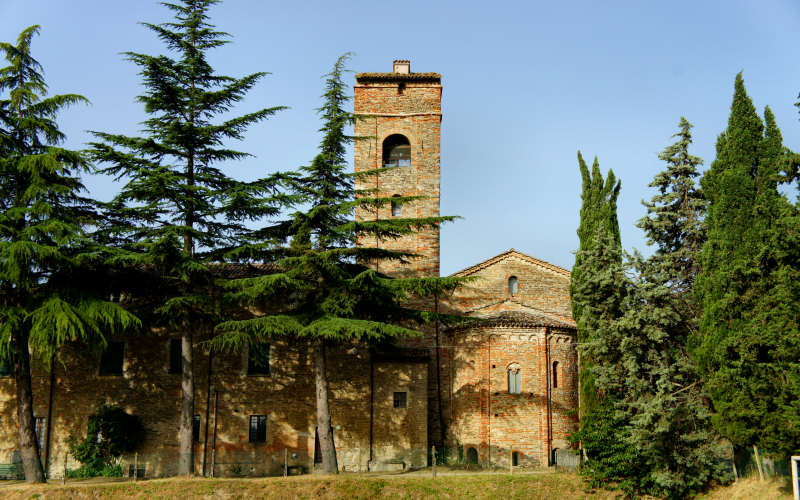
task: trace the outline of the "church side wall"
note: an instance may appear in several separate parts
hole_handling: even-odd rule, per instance
[[[309,471],[313,470],[315,423],[313,364],[311,352],[304,344],[275,343],[271,347],[270,376],[246,375],[247,353],[215,354],[211,398],[206,398],[208,356],[199,347],[195,352],[196,393],[195,409],[200,418],[200,439],[194,445],[196,471],[201,474],[207,409],[210,417],[206,455],[207,472],[211,469],[215,413],[216,417],[215,476],[250,475],[257,476],[282,474],[286,453],[289,466],[298,465]],[[177,432],[180,412],[180,375],[168,374],[169,337],[126,338],[124,368],[122,376],[98,376],[99,353],[88,353],[75,349],[64,349],[63,364],[56,363],[52,419],[49,477],[62,477],[70,435],[84,437],[89,416],[102,404],[116,405],[140,417],[147,433],[145,441],[137,451],[140,466],[145,466],[148,478],[177,474],[178,440]],[[339,464],[342,470],[367,471],[370,442],[370,363],[367,349],[329,349],[328,363],[332,420]],[[380,453],[376,460],[400,460],[411,468],[425,465],[419,454],[427,445],[424,424],[427,420],[427,365],[419,363],[394,362],[388,365],[377,363],[374,384],[376,410],[381,411],[391,404],[394,391],[408,391],[408,409],[391,413],[395,418],[382,421],[373,431],[374,443],[380,442]],[[15,386],[13,379],[0,377],[0,463],[18,462]],[[34,413],[36,417],[47,416],[50,376],[41,366],[34,369]],[[249,442],[249,415],[267,415],[266,442]],[[122,457],[124,471],[135,460],[132,455]],[[68,468],[80,467],[72,457],[68,457]]]

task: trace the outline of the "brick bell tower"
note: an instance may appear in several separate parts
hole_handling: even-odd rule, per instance
[[[378,213],[364,209],[356,209],[356,220],[439,217],[440,213],[440,148],[442,77],[437,73],[411,73],[409,60],[395,60],[392,73],[357,73],[354,94],[355,114],[360,116],[355,125],[355,136],[369,138],[356,141],[354,147],[354,167],[356,172],[385,167],[396,167],[389,171],[376,175],[356,178],[356,189],[377,189],[377,196],[423,196],[427,198],[402,204],[393,203],[380,209]],[[358,245],[411,252],[419,256],[404,264],[384,261],[377,264],[380,272],[400,277],[419,277],[440,276],[440,248],[439,227],[404,236],[395,240],[377,240],[373,237],[359,238]]]

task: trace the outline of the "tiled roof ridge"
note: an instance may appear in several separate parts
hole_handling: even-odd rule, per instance
[[[576,330],[575,324],[557,319],[544,314],[534,314],[518,311],[505,311],[496,315],[485,318],[474,318],[481,321],[466,321],[450,325],[445,328],[447,330],[463,330],[499,326],[524,327],[538,327],[542,326],[549,327],[558,328],[566,330]]]
[[[441,80],[441,74],[433,72],[409,73],[379,72],[362,72],[355,75],[356,80],[418,80]]]
[[[512,248],[507,251],[485,260],[463,270],[455,272],[450,276],[463,276],[470,275],[513,255],[545,269],[567,277],[571,275],[571,271],[523,253]]]
[[[569,325],[573,328],[577,326],[572,318],[548,311],[543,310],[525,303],[515,298],[507,298],[484,305],[464,312],[466,314],[470,314],[483,309],[506,302],[511,302],[533,311],[536,313],[554,320],[562,322]],[[516,312],[514,311],[505,311],[497,313],[497,315],[501,315],[505,312]]]

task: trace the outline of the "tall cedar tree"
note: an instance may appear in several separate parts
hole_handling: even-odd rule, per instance
[[[626,468],[610,467],[619,464],[620,457],[605,456],[591,464],[592,479],[597,483],[613,480],[630,495],[651,495],[670,498],[684,498],[698,492],[714,481],[726,481],[730,476],[728,466],[721,460],[727,453],[714,430],[702,385],[687,348],[687,341],[697,326],[699,311],[691,298],[692,286],[698,266],[699,250],[704,237],[704,199],[693,183],[702,160],[689,154],[688,148],[691,143],[691,125],[682,117],[677,142],[664,150],[658,157],[668,163],[667,169],[657,174],[651,185],[660,191],[650,202],[645,202],[648,214],[637,224],[646,231],[647,241],[656,246],[655,254],[646,260],[636,253],[630,264],[635,278],[628,283],[621,316],[603,325],[602,333],[588,348],[593,351],[595,382],[601,393],[613,395],[613,416],[624,429],[621,450],[635,450],[634,461]],[[620,477],[606,477],[596,473],[614,470]],[[621,273],[617,272],[617,279],[625,281]]]
[[[149,303],[142,296],[143,310],[150,311],[152,324],[180,334],[182,357],[179,474],[192,474],[192,417],[194,413],[194,334],[209,333],[219,318],[219,302],[215,291],[214,262],[227,258],[250,258],[258,253],[259,245],[245,223],[277,213],[278,209],[273,198],[274,178],[243,182],[229,177],[216,166],[221,162],[243,159],[247,154],[224,147],[226,140],[240,140],[248,127],[270,117],[282,107],[271,107],[236,117],[222,119],[266,73],[260,72],[239,78],[217,75],[207,61],[207,52],[227,43],[227,34],[215,30],[208,22],[208,10],[217,0],[184,0],[179,3],[164,3],[174,14],[174,21],[157,25],[145,23],[177,58],[128,52],[127,58],[140,67],[146,92],[138,97],[149,117],[144,123],[143,136],[137,137],[93,132],[100,141],[92,144],[94,159],[111,165],[102,171],[126,182],[109,208],[116,221],[103,229],[105,234],[118,245],[136,252],[128,264],[156,275]]]
[[[578,152],[578,159],[582,180],[582,204],[580,212],[580,221],[578,229],[579,247],[571,275],[570,291],[573,317],[578,324],[578,342],[583,343],[592,340],[593,331],[587,323],[581,323],[585,307],[599,299],[594,291],[583,286],[583,282],[589,278],[587,266],[592,266],[585,262],[587,254],[597,243],[598,234],[608,234],[619,248],[620,237],[616,206],[620,185],[610,169],[604,182],[596,156],[590,172],[580,152]],[[589,413],[599,400],[589,369],[593,360],[582,356],[579,376],[581,416]],[[619,262],[622,262],[620,250]],[[592,317],[587,317],[587,321],[591,321]]]
[[[90,242],[84,227],[97,222],[94,202],[80,195],[84,189],[78,176],[91,170],[82,154],[56,146],[65,139],[54,118],[64,107],[87,102],[81,95],[65,94],[48,97],[41,66],[30,54],[31,41],[40,28],[32,25],[19,35],[16,45],[0,42],[0,48],[9,64],[0,70],[0,230],[0,360],[13,362],[17,393],[17,417],[20,448],[26,480],[30,482],[44,482],[44,475],[35,430],[31,381],[31,357],[49,362],[64,343],[105,344],[105,336],[138,325],[138,320],[117,305],[101,299],[102,290],[92,290],[91,285],[97,283],[95,270],[110,253]]]
[[[237,350],[276,338],[287,337],[308,343],[314,350],[316,395],[316,419],[323,473],[336,473],[338,469],[331,427],[326,351],[332,345],[373,344],[399,337],[419,335],[410,325],[444,318],[435,313],[418,310],[408,306],[409,300],[451,290],[464,280],[455,278],[392,279],[365,265],[388,259],[401,260],[409,258],[412,254],[356,246],[356,235],[386,238],[396,238],[426,227],[433,227],[455,217],[354,221],[354,208],[358,205],[373,209],[387,205],[392,201],[411,202],[416,197],[388,198],[371,196],[374,192],[356,192],[346,158],[347,145],[355,139],[346,133],[357,117],[345,109],[350,97],[342,80],[349,54],[339,58],[326,78],[323,105],[318,111],[323,120],[320,152],[309,166],[302,167],[294,185],[295,194],[307,209],[295,212],[283,226],[288,228],[289,243],[281,250],[283,255],[275,262],[278,270],[274,274],[235,281],[230,291],[242,304],[276,312],[245,320],[227,322],[220,325],[213,346],[223,349]],[[383,169],[357,174],[376,176]]]
[[[678,125],[680,130],[672,136],[678,140],[659,154],[658,158],[668,164],[666,170],[659,172],[649,186],[657,189],[658,193],[649,202],[643,201],[648,213],[636,225],[645,232],[648,245],[656,245],[655,254],[650,260],[661,268],[661,273],[670,279],[665,284],[686,304],[686,313],[699,318],[700,312],[692,293],[695,280],[700,268],[699,257],[705,238],[704,220],[706,212],[706,202],[701,190],[694,183],[699,174],[698,168],[704,161],[688,152],[692,141],[691,130],[693,126],[682,116]]]
[[[701,182],[709,204],[707,222],[708,240],[702,250],[702,270],[697,279],[697,290],[703,305],[703,315],[695,351],[715,409],[714,421],[720,432],[738,446],[758,445],[770,452],[784,456],[797,452],[800,441],[800,406],[798,402],[800,382],[800,319],[797,315],[798,292],[797,225],[796,209],[777,189],[780,174],[789,155],[783,146],[780,132],[768,107],[765,111],[765,126],[748,96],[740,72],[737,76],[728,127],[717,141],[717,157]]]

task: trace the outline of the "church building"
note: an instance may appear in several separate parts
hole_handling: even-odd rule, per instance
[[[431,309],[483,320],[425,327],[421,337],[399,340],[388,348],[372,349],[356,343],[329,350],[328,363],[332,423],[339,467],[342,472],[399,471],[428,466],[434,444],[446,460],[496,466],[545,467],[553,463],[555,450],[569,448],[568,435],[576,429],[578,400],[576,330],[569,299],[570,271],[512,249],[453,274],[474,279],[451,294],[426,305]],[[286,465],[296,473],[312,472],[320,457],[316,443],[313,353],[304,343],[283,340],[252,347],[239,354],[213,354],[198,346],[194,356],[195,387],[194,452],[196,473],[217,476],[257,476],[282,474]],[[140,477],[173,476],[177,471],[181,371],[180,340],[166,331],[114,339],[101,354],[67,347],[51,369],[34,369],[34,410],[41,453],[49,478],[61,477],[65,468],[80,466],[68,453],[70,436],[84,437],[89,416],[103,404],[117,406],[141,418],[147,437],[135,456],[122,456],[123,471],[128,475],[136,462]],[[382,174],[357,178],[357,189],[375,188],[380,196],[423,197],[406,203],[391,203],[377,217],[439,217],[441,157],[442,87],[439,73],[412,73],[409,60],[397,60],[391,73],[357,73],[354,91],[355,135],[369,137],[354,144],[355,172],[395,166]],[[440,230],[428,229],[391,241],[360,240],[357,244],[414,252],[418,257],[407,263],[380,264],[379,271],[394,276],[440,276]],[[7,374],[0,373],[0,464],[20,462],[17,440],[15,381]],[[357,209],[356,219],[375,218],[375,213]],[[269,360],[262,364],[252,362],[256,357]]]

